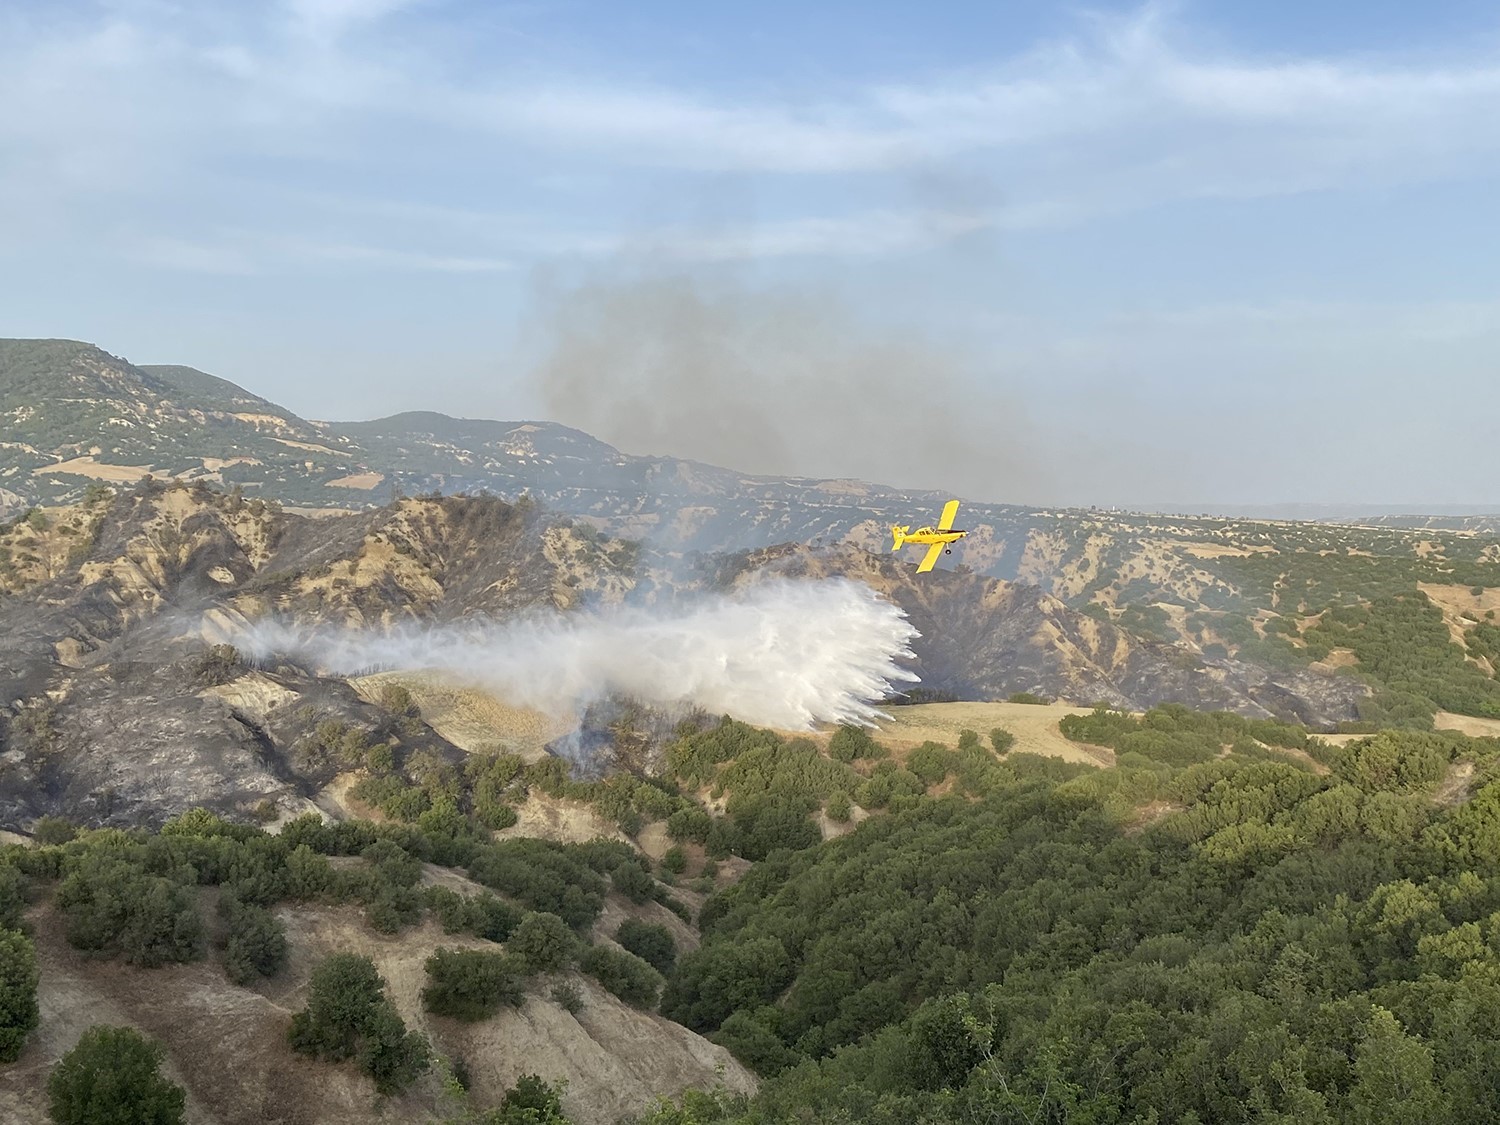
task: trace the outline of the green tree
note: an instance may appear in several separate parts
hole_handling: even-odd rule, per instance
[[[158,1072],[165,1053],[160,1045],[130,1028],[95,1026],[85,1032],[75,1047],[62,1057],[48,1078],[51,1118],[59,1125],[177,1125],[182,1121],[186,1092]]]
[[[963,1086],[972,1068],[982,1061],[993,1034],[993,1025],[976,1012],[969,996],[958,994],[927,1002],[913,1015],[908,1024],[910,1049],[906,1057],[906,1065],[910,1083],[918,1089],[930,1091]]]
[[[617,928],[615,939],[625,950],[641,958],[663,975],[669,975],[674,966],[676,957],[676,944],[666,927],[636,919],[625,919]]]
[[[33,838],[37,844],[44,846],[65,844],[74,839],[78,833],[75,827],[63,817],[43,816],[36,821],[32,830]]]
[[[828,753],[835,761],[849,763],[862,758],[872,758],[880,756],[878,745],[865,728],[846,724],[839,727],[830,738],[828,745]]]
[[[809,816],[810,809],[806,800],[768,796],[739,803],[734,818],[736,829],[736,849],[744,858],[756,861],[766,858],[771,852],[782,848],[796,850],[811,847],[821,840],[819,829]]]
[[[1430,1049],[1405,1033],[1392,1013],[1378,1006],[1373,1013],[1357,1050],[1354,1067],[1355,1084],[1350,1092],[1350,1121],[1359,1125],[1384,1125],[1396,1113],[1401,1121],[1419,1125],[1434,1125],[1451,1120],[1444,1097],[1434,1081],[1434,1061]]]
[[[392,772],[396,766],[395,747],[389,743],[378,743],[371,746],[367,753],[365,761],[366,768],[376,774],[384,775]]]
[[[739,1120],[748,1108],[748,1099],[741,1095],[734,1095],[721,1088],[711,1092],[688,1090],[676,1099],[659,1098],[643,1116],[630,1120],[629,1125],[715,1125],[719,1123]]]
[[[471,950],[438,949],[427,960],[425,965],[428,981],[422,992],[424,1007],[435,1014],[471,1022],[489,1018],[503,1005],[518,1006],[524,998],[520,983],[525,966],[514,956],[501,953]]]
[[[585,948],[579,958],[579,968],[594,977],[609,991],[632,1006],[644,1008],[654,1007],[663,982],[659,973],[640,957],[601,945],[593,945]]]
[[[377,1007],[371,1016],[358,1050],[359,1065],[373,1079],[378,1092],[385,1095],[398,1093],[411,1085],[431,1063],[431,1049],[426,1037],[415,1031],[408,1032],[393,1005],[386,1001]]]
[[[506,949],[519,957],[534,972],[555,972],[565,968],[574,958],[577,941],[573,933],[562,919],[550,913],[533,912],[524,916],[506,944]]]
[[[956,765],[956,758],[953,752],[940,744],[928,740],[907,756],[906,768],[918,777],[925,786],[934,786],[943,781]],[[965,749],[978,748],[978,737],[968,730],[962,733],[972,736],[970,743],[965,745]]]
[[[611,874],[611,881],[613,888],[635,903],[640,904],[650,901],[655,891],[655,882],[649,872],[637,858],[631,857],[615,867]]]
[[[19,1056],[28,1034],[39,1022],[37,995],[38,974],[34,947],[30,939],[16,931],[0,930],[0,1062],[13,1062]]]
[[[55,899],[63,914],[68,940],[78,949],[122,953],[128,961],[148,967],[196,958],[203,950],[205,934],[192,889],[174,878],[145,874],[138,866],[118,855],[102,850],[88,852],[60,885]]]
[[[380,704],[383,709],[397,716],[413,716],[420,713],[409,689],[399,684],[387,683],[382,686],[380,693]]]
[[[306,843],[296,845],[287,856],[285,864],[287,893],[291,898],[304,900],[316,898],[327,890],[331,882],[332,869],[327,858],[318,854]]]
[[[312,975],[307,1007],[293,1016],[288,1039],[295,1050],[333,1061],[356,1058],[382,1094],[396,1093],[412,1081],[430,1062],[430,1049],[424,1036],[407,1030],[384,991],[384,983],[370,958],[352,954],[335,954],[322,961]]]
[[[563,1111],[561,1101],[563,1090],[561,1084],[553,1086],[534,1074],[521,1076],[504,1097],[498,1111],[487,1118],[485,1125],[568,1125],[568,1120]]]
[[[8,865],[0,865],[0,930],[20,930],[23,925],[24,910],[26,902],[24,880],[20,871],[16,867]]]
[[[829,798],[825,808],[826,815],[833,821],[839,823],[845,823],[849,821],[852,811],[852,801],[849,793],[842,791],[837,791]]]
[[[675,841],[704,843],[707,839],[713,823],[712,818],[706,810],[694,805],[676,811],[669,816],[667,823],[668,836]]]
[[[384,983],[370,958],[350,953],[331,955],[321,962],[312,974],[307,1006],[293,1018],[290,1034],[292,1046],[299,1051],[335,1061],[353,1057],[375,1009],[385,1001]]]
[[[268,910],[257,905],[243,903],[229,891],[220,899],[220,911],[226,926],[224,957],[226,972],[235,984],[246,985],[256,978],[273,976],[285,963],[288,948],[284,928],[279,920]]]

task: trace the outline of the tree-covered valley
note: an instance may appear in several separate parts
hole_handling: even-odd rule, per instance
[[[370,818],[331,823],[306,815],[269,832],[195,811],[156,831],[86,830],[52,819],[3,854],[6,1052],[0,1095],[36,1106],[34,1052],[47,965],[108,963],[133,980],[201,964],[223,994],[243,993],[272,1033],[256,1040],[254,1059],[227,1043],[173,1069],[199,1103],[215,1100],[200,1086],[279,1059],[300,1073],[321,1068],[397,1120],[513,1122],[604,1119],[588,1104],[575,1119],[563,1075],[524,1071],[497,1089],[468,1032],[507,1011],[562,1008],[583,1024],[606,1002],[667,1019],[728,1049],[738,1067],[619,1117],[642,1122],[1369,1121],[1400,1107],[1405,1121],[1489,1121],[1495,1116],[1497,981],[1496,805],[1500,798],[1500,740],[1396,729],[1329,743],[1287,724],[1168,707],[1137,716],[1101,708],[1063,720],[1065,737],[1116,753],[1106,769],[1015,751],[1003,729],[893,751],[856,727],[798,740],[719,719],[680,727],[656,776],[571,779],[556,759],[530,764],[503,754],[472,758],[462,770],[370,768],[362,793]],[[527,802],[546,798],[586,808],[627,839],[573,844],[493,836]],[[371,956],[308,941],[312,921],[363,935],[354,948],[422,947],[420,989],[393,993]],[[652,861],[632,842],[659,824],[671,845]],[[213,1120],[295,1120],[239,1114],[219,1104]]]

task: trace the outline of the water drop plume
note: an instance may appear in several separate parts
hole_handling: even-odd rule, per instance
[[[579,713],[590,701],[619,694],[662,708],[693,706],[760,725],[798,731],[822,723],[872,724],[881,714],[875,705],[898,685],[919,679],[906,667],[917,632],[900,609],[862,583],[845,579],[798,581],[779,579],[760,583],[739,594],[709,596],[670,610],[622,609],[395,628],[391,630],[307,628],[276,619],[254,623],[240,643],[255,658],[266,659],[277,653],[304,657],[331,674],[352,675],[378,670],[434,671],[487,690],[514,704],[553,713]]]

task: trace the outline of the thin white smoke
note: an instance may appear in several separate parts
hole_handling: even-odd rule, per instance
[[[901,610],[858,581],[830,579],[815,581],[768,580],[737,596],[713,597],[669,613],[636,609],[400,628],[390,631],[309,629],[274,620],[255,623],[239,643],[258,659],[279,653],[307,658],[334,675],[350,675],[377,670],[430,670],[493,692],[511,703],[553,713],[579,713],[590,701],[618,694],[660,707],[693,706],[759,725],[794,730],[825,723],[871,724],[881,716],[875,705],[898,684],[919,680],[904,664],[918,635]]]

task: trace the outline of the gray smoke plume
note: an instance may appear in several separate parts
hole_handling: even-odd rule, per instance
[[[304,628],[278,621],[259,621],[236,643],[258,660],[278,654],[302,656],[332,674],[351,675],[380,670],[432,670],[492,692],[511,703],[555,714],[579,715],[589,703],[614,694],[662,708],[693,707],[780,729],[808,729],[819,723],[871,724],[880,714],[874,705],[899,684],[919,678],[903,666],[917,633],[900,609],[858,582],[834,579],[811,582],[767,581],[737,596],[717,596],[664,613],[637,608],[377,631]]]
[[[669,454],[753,473],[829,478],[852,477],[910,488],[953,489],[964,495],[989,499],[1045,492],[1018,408],[985,387],[992,382],[965,356],[913,333],[862,324],[833,298],[801,291],[752,289],[733,281],[683,274],[597,282],[542,294],[537,385],[549,416],[603,438],[629,454]]]

